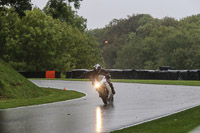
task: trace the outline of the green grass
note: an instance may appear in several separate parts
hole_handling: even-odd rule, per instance
[[[30,98],[34,98],[46,95],[44,89],[41,89],[31,82],[17,72],[13,69],[5,62],[0,59],[0,99],[4,98],[5,99],[19,99]]]
[[[196,127],[200,125],[200,106],[175,114],[162,118],[148,122],[138,125],[127,128],[120,130],[115,131],[112,133],[186,133],[192,130]]]
[[[4,61],[0,59],[0,109],[12,108],[17,107],[33,105],[55,102],[66,100],[83,97],[85,94],[73,91],[65,91],[56,89],[44,88],[40,88],[28,80],[17,72],[5,62]]]
[[[49,88],[40,88],[46,93],[45,97],[44,95],[40,97],[32,98],[15,99],[4,99],[0,100],[0,109],[4,109],[18,107],[34,105],[36,105],[48,103],[57,102],[67,100],[78,98],[85,96],[85,94],[78,92],[69,90],[63,91],[65,90],[61,90]]]

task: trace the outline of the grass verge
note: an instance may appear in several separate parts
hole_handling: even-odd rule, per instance
[[[187,133],[192,130],[200,124],[200,106],[178,113],[162,118],[148,122],[138,125],[127,128],[121,130],[113,131],[113,133]]]
[[[46,95],[45,96],[41,96],[36,98],[31,98],[15,99],[0,99],[0,109],[4,109],[18,107],[34,105],[49,103],[62,101],[67,100],[78,98],[85,96],[85,94],[79,92],[68,90],[64,91],[64,90],[53,89],[49,88],[42,88]]]
[[[17,107],[33,105],[55,102],[72,99],[77,98],[84,96],[85,96],[85,94],[73,91],[65,91],[56,89],[44,88],[40,88],[28,80],[20,74],[13,69],[10,65],[1,59],[0,60],[0,109],[12,108]]]

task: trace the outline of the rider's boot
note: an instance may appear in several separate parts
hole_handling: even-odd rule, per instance
[[[110,85],[113,95],[115,94],[115,92],[112,82]]]
[[[114,93],[115,95],[115,92],[114,87],[111,87],[113,95]]]
[[[111,84],[110,80],[107,80],[107,81],[111,88],[113,96],[115,93],[116,93],[114,89],[114,87],[112,83]]]

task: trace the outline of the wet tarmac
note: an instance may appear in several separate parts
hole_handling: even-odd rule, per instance
[[[153,85],[121,83],[114,83],[116,91],[115,100],[113,104],[104,106],[95,89],[92,87],[90,82],[69,81],[51,80],[32,80],[32,82],[41,87],[48,87],[61,89],[66,88],[71,90],[75,90],[88,94],[84,97],[79,99],[48,104],[17,108],[13,109],[0,110],[0,132],[3,133],[88,133],[109,132],[118,129],[137,124],[164,116],[199,105],[200,105],[200,87],[181,86],[165,85]]]

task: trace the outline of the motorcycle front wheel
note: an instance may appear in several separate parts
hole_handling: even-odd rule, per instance
[[[103,97],[102,96],[102,100],[105,105],[107,105],[107,98]]]
[[[103,88],[102,93],[102,97],[101,97],[104,104],[107,105],[108,101],[107,96],[108,98],[108,90],[105,88]]]
[[[114,101],[114,97],[112,96],[109,101],[113,103]]]

